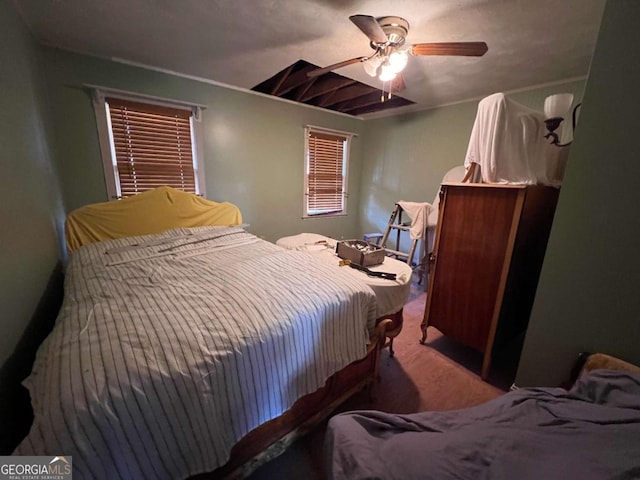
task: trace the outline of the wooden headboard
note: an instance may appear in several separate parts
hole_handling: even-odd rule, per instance
[[[121,200],[92,204],[76,209],[68,215],[65,224],[67,250],[71,252],[84,245],[94,242],[124,237],[157,233],[179,227],[212,226],[227,226],[242,224],[242,216],[238,207],[228,202],[217,203],[167,186],[163,186]]]

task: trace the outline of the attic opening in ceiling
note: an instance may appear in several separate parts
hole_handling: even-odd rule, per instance
[[[397,82],[392,81],[385,84],[392,94],[390,99],[385,90],[384,95],[381,88],[373,87],[343,76],[334,72],[330,72],[310,78],[306,74],[320,67],[303,60],[299,60],[252,88],[252,90],[309,105],[349,114],[354,116],[399,107],[415,103],[393,93],[402,90],[401,79]]]

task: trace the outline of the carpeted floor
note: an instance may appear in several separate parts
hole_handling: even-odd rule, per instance
[[[382,352],[380,367],[381,381],[375,385],[373,403],[366,391],[358,394],[341,406],[337,411],[373,409],[396,413],[410,413],[428,410],[437,411],[458,409],[476,405],[499,396],[509,389],[515,376],[516,362],[507,355],[494,359],[488,381],[482,381],[479,376],[482,363],[482,355],[443,336],[435,329],[430,326],[426,345],[419,344],[421,333],[420,328],[427,294],[414,282],[409,300],[405,306],[403,330],[394,341],[395,357],[390,357],[387,350]],[[292,445],[284,454],[259,468],[249,478],[253,480],[288,478],[301,478],[307,480],[321,480],[325,478],[323,468],[323,449],[325,422],[317,427],[309,434]]]

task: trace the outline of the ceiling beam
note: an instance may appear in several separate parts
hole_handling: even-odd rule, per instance
[[[299,100],[307,104],[312,99],[347,87],[356,83],[356,81],[339,75],[333,76],[324,75],[319,77],[319,79],[312,88],[308,90],[306,94]]]
[[[395,96],[387,100],[385,91],[385,102],[380,101],[382,93],[381,89],[364,84],[331,71],[315,78],[308,78],[306,73],[319,67],[303,60],[299,60],[253,88],[253,90],[306,104],[354,115],[387,109],[409,104],[414,102]],[[389,87],[393,89],[397,86],[404,87],[401,77],[398,82],[393,82]]]
[[[277,94],[279,96],[283,96],[295,88],[299,87],[310,81],[306,74],[310,71],[315,70],[317,67],[311,64],[307,63],[299,69],[289,75],[281,85]]]
[[[301,86],[294,90],[294,95],[292,95],[292,99],[298,102],[303,102],[303,100],[302,99],[309,89],[313,88],[312,87],[318,79],[318,77],[314,77],[309,80],[306,84]]]
[[[370,94],[375,89],[371,86],[359,83],[355,83],[332,93],[333,95],[320,98],[313,102],[314,105],[325,108],[340,102],[354,99],[364,95]]]
[[[371,93],[361,96],[357,98],[337,103],[332,106],[331,109],[337,110],[345,113],[351,110],[365,106],[374,105],[381,102],[381,91],[376,90]]]
[[[289,75],[295,64],[290,65],[273,76],[265,80],[252,88],[253,91],[257,91],[259,92],[277,96],[276,92],[278,87],[282,82]]]
[[[283,70],[275,78],[275,84],[272,88],[271,92],[269,94],[277,96],[279,90],[284,82],[286,78],[288,78],[294,68],[295,64],[291,64],[289,67]]]
[[[338,107],[339,111],[346,113],[355,114],[354,111],[357,111],[365,107],[373,106],[377,107],[373,110],[380,110],[390,108],[390,106],[396,106],[414,103],[399,96],[392,96],[391,100],[387,98],[388,93],[384,92],[384,101],[381,101],[382,95],[380,91],[377,91],[371,94],[366,95],[350,101],[343,102],[333,107]]]
[[[372,104],[349,110],[348,113],[352,115],[358,115],[392,108],[396,108],[402,106],[408,105],[414,103],[414,102],[408,100],[401,97],[396,96],[392,96],[392,98],[383,102],[376,104]]]

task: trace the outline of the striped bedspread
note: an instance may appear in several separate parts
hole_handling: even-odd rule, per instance
[[[217,468],[227,462],[231,447],[250,430],[288,410],[298,398],[321,387],[330,375],[365,355],[370,330],[375,322],[376,303],[373,291],[350,275],[304,252],[288,251],[253,236],[238,227],[200,227],[97,243],[83,247],[73,254],[67,270],[64,302],[54,330],[39,349],[31,376],[25,382],[31,396],[36,419],[29,434],[13,454],[22,455],[72,455],[74,478],[121,478],[178,479]]]

